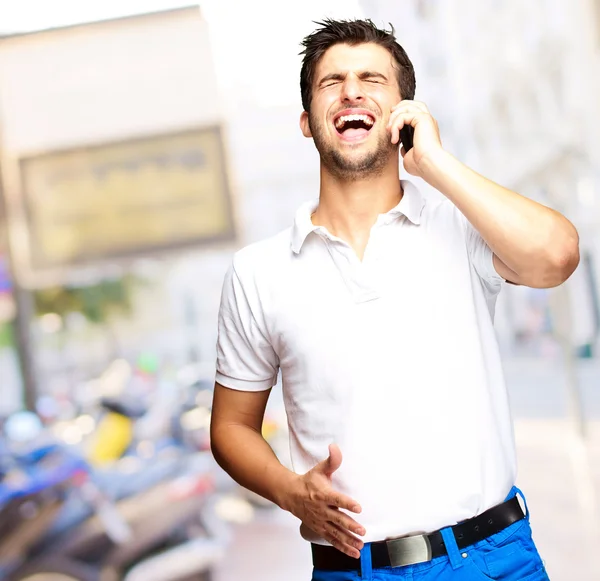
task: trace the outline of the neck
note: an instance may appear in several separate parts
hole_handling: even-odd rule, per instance
[[[346,241],[355,248],[365,247],[371,228],[375,223],[379,214],[386,213],[401,201],[403,194],[400,182],[398,158],[393,156],[389,163],[379,174],[358,179],[342,178],[333,174],[321,163],[321,180],[319,205],[312,217],[313,224],[323,226],[336,236]]]

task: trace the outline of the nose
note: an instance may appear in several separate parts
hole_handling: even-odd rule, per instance
[[[342,91],[340,97],[343,102],[351,102],[360,101],[364,99],[364,92],[362,86],[362,84],[358,78],[352,75],[348,75],[344,80],[342,87]]]

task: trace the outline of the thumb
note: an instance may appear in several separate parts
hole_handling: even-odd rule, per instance
[[[329,477],[341,466],[342,460],[342,454],[340,449],[337,444],[329,444],[329,456],[325,461],[321,462],[319,466],[324,474]]]

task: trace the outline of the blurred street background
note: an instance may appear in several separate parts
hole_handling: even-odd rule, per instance
[[[174,0],[21,0],[0,0],[0,579],[43,581],[155,580],[298,581],[310,579],[310,549],[300,537],[295,519],[235,486],[212,462],[208,440],[218,307],[223,277],[235,250],[289,227],[297,206],[318,195],[318,156],[312,143],[300,134],[299,42],[322,18],[370,17],[381,27],[392,23],[416,70],[418,100],[425,101],[439,124],[444,147],[475,170],[565,214],[579,228],[581,264],[565,285],[548,291],[505,285],[498,300],[496,323],[514,415],[520,464],[518,485],[527,495],[535,537],[553,581],[598,581],[600,536],[600,15],[600,0],[304,0],[300,2],[209,0],[188,6]],[[263,432],[283,461],[287,461],[286,423],[279,385],[273,391]],[[430,197],[441,195],[419,182]]]

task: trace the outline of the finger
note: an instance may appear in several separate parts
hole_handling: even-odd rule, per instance
[[[429,111],[425,103],[418,101],[413,101],[415,100],[407,102],[407,108],[420,111],[420,112],[429,113]]]
[[[405,123],[407,120],[407,115],[415,116],[424,112],[415,107],[408,107],[406,108],[398,109],[391,114],[387,125],[388,128],[392,127],[393,124],[398,122],[399,119],[402,119]]]
[[[338,509],[330,508],[327,513],[328,520],[342,529],[349,531],[354,534],[361,536],[365,536],[366,532],[364,527],[352,518]]]
[[[403,111],[399,109],[394,110],[393,108],[392,111],[388,120],[387,126],[389,129],[401,113]]]
[[[429,113],[429,110],[427,106],[424,102],[418,101],[413,101],[414,104],[422,111],[426,113]]]
[[[401,139],[401,130],[406,126],[412,125],[413,127],[417,124],[413,122],[416,118],[415,113],[408,113],[397,116],[398,118],[394,123],[390,129],[391,141],[394,144],[400,143]]]
[[[403,100],[398,103],[391,108],[392,112],[404,106],[413,106],[424,112],[429,112],[428,108],[426,104],[420,101],[410,100]]]
[[[327,476],[330,477],[341,466],[342,460],[342,454],[340,448],[335,444],[329,444],[329,457],[319,465],[321,467],[321,471]]]
[[[400,140],[400,130],[406,125],[410,125],[415,128],[420,121],[434,120],[430,115],[419,111],[420,112],[408,112],[399,114],[396,120],[390,130],[392,143],[397,144]]]
[[[339,550],[352,557],[356,558],[360,558],[360,550],[363,548],[364,544],[361,540],[354,537],[349,533],[341,529],[334,524],[329,522],[324,525],[324,538]]]
[[[350,511],[354,513],[360,513],[362,510],[360,504],[351,498],[343,494],[336,491],[331,491],[327,496],[326,494],[325,503],[331,507],[340,508]]]
[[[404,99],[399,102],[391,108],[392,110],[393,111],[403,106],[409,105],[413,103],[413,101],[408,99]]]
[[[416,111],[406,111],[402,110],[395,113],[391,116],[386,129],[391,131],[396,125],[400,129],[406,124],[411,122],[411,120],[419,113]]]

